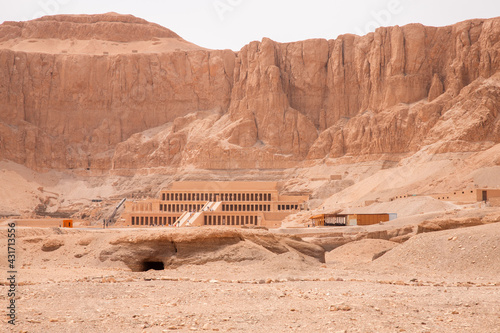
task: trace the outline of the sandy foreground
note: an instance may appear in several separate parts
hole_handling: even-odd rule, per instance
[[[0,330],[11,332],[193,332],[201,331],[276,332],[500,332],[500,223],[492,223],[479,226],[418,234],[401,244],[380,239],[365,239],[346,244],[328,252],[295,236],[279,235],[263,230],[238,230],[195,228],[184,230],[147,229],[69,230],[18,227],[16,231],[17,275],[16,326],[7,324],[8,317],[3,316]],[[0,291],[3,309],[8,302],[7,259],[2,255],[0,265],[2,271]],[[145,260],[162,261],[166,269],[141,271]],[[2,227],[0,252],[7,253],[6,228]]]

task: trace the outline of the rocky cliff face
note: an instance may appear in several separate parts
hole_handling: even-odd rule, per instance
[[[283,168],[296,166],[308,160],[365,155],[416,152],[424,146],[435,145],[436,152],[480,150],[500,141],[500,53],[500,19],[466,21],[452,26],[437,28],[415,24],[399,27],[382,28],[365,36],[344,35],[335,40],[312,40],[283,44],[266,39],[248,44],[238,53],[227,50],[207,50],[186,42],[169,30],[130,16],[105,14],[92,16],[54,16],[28,22],[0,24],[0,157],[35,168],[88,168],[101,170],[193,165],[198,168],[219,169],[248,168]]]

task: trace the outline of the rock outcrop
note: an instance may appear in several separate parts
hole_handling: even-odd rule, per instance
[[[463,228],[481,225],[490,223],[492,223],[488,221],[484,221],[480,218],[470,218],[452,219],[442,218],[440,219],[436,219],[422,222],[418,225],[417,234],[428,232],[432,232],[445,230],[452,229]]]
[[[0,26],[0,156],[35,169],[53,168],[61,169],[122,170],[158,167],[177,167],[190,165],[205,169],[280,168],[294,167],[307,160],[377,154],[409,153],[434,144],[436,152],[481,150],[500,142],[500,73],[500,19],[472,20],[438,28],[416,24],[383,28],[365,36],[343,35],[334,40],[317,39],[283,44],[267,39],[249,44],[238,52],[227,50],[207,50],[184,41],[170,30],[134,17],[111,14],[84,16],[59,15],[26,22],[6,22]]]
[[[305,242],[298,238],[294,239],[290,236],[276,235],[264,230],[239,230],[219,229],[215,228],[210,230],[172,230],[161,232],[122,236],[110,241],[111,247],[104,249],[99,256],[100,260],[122,261],[133,271],[141,271],[146,270],[150,262],[162,263],[164,268],[174,268],[182,265],[191,264],[197,265],[217,261],[236,262],[256,260],[265,261],[282,254],[292,252],[304,260],[311,259],[317,262],[325,262],[325,251],[319,246]]]

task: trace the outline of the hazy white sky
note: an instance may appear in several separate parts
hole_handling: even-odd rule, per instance
[[[112,11],[124,14],[131,14],[159,24],[172,30],[187,40],[201,46],[214,49],[230,48],[237,51],[248,42],[266,37],[282,42],[294,41],[312,38],[321,38],[332,39],[343,33],[365,34],[380,26],[401,25],[417,22],[427,25],[442,26],[473,18],[487,18],[500,16],[500,0],[357,0],[343,1],[311,0],[307,1],[289,0],[110,0],[26,0],[10,1],[2,0],[0,4],[0,22],[28,20],[46,15],[63,14],[82,14],[103,13]]]

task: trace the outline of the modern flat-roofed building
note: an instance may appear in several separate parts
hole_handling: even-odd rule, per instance
[[[174,183],[171,188],[160,192],[160,198],[126,203],[125,211],[122,216],[125,220],[125,224],[131,226],[215,226],[232,226],[236,227],[251,226],[280,227],[282,221],[287,215],[304,209],[304,203],[310,198],[306,195],[280,195],[276,182],[201,182],[188,181]]]
[[[437,194],[431,196],[440,200],[455,201],[462,202],[495,201],[500,199],[500,189],[490,188],[479,188],[477,189],[459,190],[447,193]]]
[[[391,220],[397,218],[397,214],[380,213],[370,214],[349,214],[331,213],[329,214],[322,214],[311,216],[310,218],[314,223],[315,226],[341,226],[370,225],[377,224],[381,222],[386,222]]]
[[[459,203],[471,203],[483,201],[488,203],[493,206],[500,206],[500,188],[477,188],[473,189],[468,189],[456,190],[451,192],[443,193],[430,194],[429,196],[439,200],[456,202]],[[392,201],[398,199],[413,197],[418,196],[415,194],[403,194],[392,198],[389,200]]]

